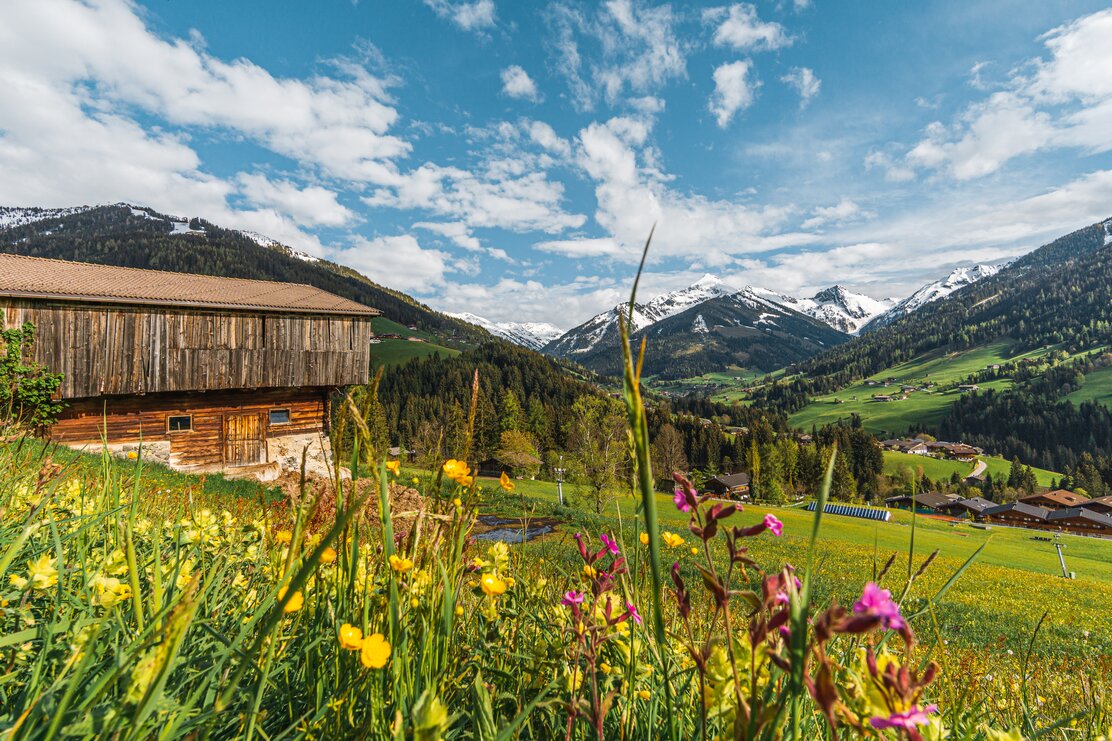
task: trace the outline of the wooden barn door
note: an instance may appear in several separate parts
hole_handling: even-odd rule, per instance
[[[230,414],[224,416],[224,461],[227,466],[251,465],[264,462],[265,443],[263,417],[258,412],[247,414]]]

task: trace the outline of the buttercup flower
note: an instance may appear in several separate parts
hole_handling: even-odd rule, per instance
[[[639,536],[639,539],[642,545],[649,545],[649,535],[643,531]]]
[[[667,546],[671,548],[682,546],[684,542],[683,538],[676,534],[666,530],[662,535],[662,538]]]
[[[283,544],[287,544],[291,543],[292,539],[292,532],[288,530],[280,530],[275,533],[275,539],[278,543]]]
[[[499,480],[499,484],[505,491],[509,492],[513,492],[515,485],[510,479],[507,474],[503,471]]]
[[[360,650],[363,643],[363,638],[361,629],[346,623],[341,626],[339,633],[339,643],[342,648],[350,650]]]
[[[301,591],[297,591],[292,594],[289,600],[285,605],[283,609],[284,613],[289,614],[300,610],[303,606],[304,598]],[[280,602],[285,596],[287,591],[287,587],[281,587],[278,592],[278,598]]]
[[[337,557],[337,553],[335,549],[331,547],[326,547],[322,552],[320,558],[320,563],[325,564],[329,564],[334,563]]]
[[[443,464],[443,470],[446,475],[458,484],[464,486],[470,486],[473,482],[473,476],[471,476],[471,470],[465,461],[461,461],[453,459],[450,459]]]
[[[874,614],[880,617],[882,626],[887,629],[898,630],[904,627],[905,623],[900,613],[899,605],[892,600],[890,591],[882,589],[873,582],[868,582],[865,587],[861,598],[853,606],[854,612],[859,615],[864,614]]]
[[[491,596],[501,596],[506,590],[507,586],[506,582],[493,573],[489,573],[483,575],[480,581],[481,588],[484,593]]]
[[[391,656],[391,646],[381,633],[374,633],[362,641],[360,657],[361,662],[365,667],[373,669],[380,669],[385,666]]]
[[[385,466],[387,470],[397,477],[400,473],[400,460],[392,460],[386,462]]]
[[[392,554],[388,560],[391,567],[397,573],[403,574],[409,571],[413,568],[414,564],[412,560],[408,558],[398,556],[397,554]]]

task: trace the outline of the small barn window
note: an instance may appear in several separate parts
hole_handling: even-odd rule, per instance
[[[282,425],[290,423],[290,409],[273,409],[269,411],[269,425]]]
[[[168,432],[183,432],[192,430],[192,420],[191,415],[172,415],[168,417],[167,426]]]

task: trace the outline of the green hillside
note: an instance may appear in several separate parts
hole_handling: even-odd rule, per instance
[[[908,467],[913,471],[923,470],[923,474],[934,481],[947,481],[955,472],[963,478],[972,473],[975,467],[974,463],[907,454],[894,451],[885,451],[883,455],[884,459],[884,473],[890,475],[897,473],[902,467]],[[1007,477],[1010,470],[1011,462],[1001,457],[981,456],[980,460],[986,464],[986,472],[991,474],[994,478]],[[1032,467],[1039,485],[1049,487],[1053,481],[1061,478],[1061,474],[1046,470]]]
[[[1112,365],[1085,375],[1084,384],[1080,389],[1064,397],[1076,405],[1090,401],[1095,402],[1107,407],[1112,407]]]
[[[415,358],[427,358],[437,354],[442,358],[455,356],[460,354],[460,350],[439,345],[432,342],[417,342],[404,339],[384,339],[372,346],[371,353],[373,368],[403,365]]]

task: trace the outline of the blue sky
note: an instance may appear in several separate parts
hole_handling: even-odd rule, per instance
[[[127,201],[265,234],[306,252],[345,263],[446,311],[471,311],[495,320],[550,321],[566,329],[618,301],[627,289],[643,238],[658,224],[646,290],[651,294],[687,285],[705,273],[803,296],[836,282],[877,297],[899,296],[959,265],[1007,260],[1067,231],[1112,215],[1112,12],[1104,2],[965,2],[877,3],[789,0],[753,4],[472,0],[132,3],[121,0],[12,0],[0,30],[0,173],[0,204],[56,206]]]

